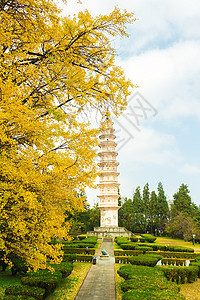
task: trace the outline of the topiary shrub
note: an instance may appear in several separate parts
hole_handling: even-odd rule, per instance
[[[26,285],[34,287],[39,287],[43,289],[45,289],[45,295],[52,293],[57,286],[60,281],[61,281],[62,277],[62,273],[58,271],[56,271],[53,273],[52,273],[47,270],[39,270],[36,272],[30,272],[26,277],[22,277],[21,280],[22,285]]]
[[[115,241],[118,245],[129,243],[129,238],[127,237],[117,237]]]
[[[54,271],[58,271],[61,272],[62,276],[62,278],[64,278],[68,277],[71,273],[73,269],[73,264],[68,262],[62,262],[59,264],[50,265],[56,270]]]
[[[31,297],[22,295],[5,295],[3,299],[4,300],[35,300],[36,298],[35,297]]]
[[[145,255],[131,256],[128,260],[129,262],[134,265],[140,265],[154,267],[157,263],[158,261],[162,259],[162,256],[158,255],[144,254]]]
[[[18,284],[19,285],[14,285],[7,288],[6,288],[5,292],[5,296],[10,295],[14,295],[16,296],[21,295],[29,297],[33,297],[38,300],[42,300],[44,299],[45,291],[44,289],[37,287],[30,286]]]
[[[136,245],[135,250],[139,250],[144,252],[142,253],[146,253],[146,251],[151,251],[154,249],[150,247],[141,246],[137,246]]]
[[[124,278],[125,280],[134,278],[138,276],[143,276],[144,278],[146,277],[148,278],[154,276],[159,277],[159,276],[163,277],[163,273],[161,269],[146,267],[147,266],[142,266],[127,264],[129,265],[123,266],[117,271],[117,272],[120,276]]]
[[[136,237],[132,237],[130,238],[131,242],[138,242],[138,238]]]
[[[146,242],[151,243],[155,242],[156,238],[157,237],[150,235],[152,234],[141,234],[141,237],[145,239]]]
[[[170,281],[178,283],[182,283],[182,284],[187,282],[190,283],[194,282],[197,279],[198,275],[198,267],[194,266],[185,267],[173,266],[158,266],[154,267],[157,268],[161,269],[164,273],[167,279]]]
[[[140,290],[138,289],[134,290],[135,289],[128,291],[122,296],[122,300],[154,300],[152,299],[158,300],[156,299],[163,300],[185,300],[186,298],[182,295],[179,293],[175,294],[174,292],[166,290],[160,290],[144,289]]]

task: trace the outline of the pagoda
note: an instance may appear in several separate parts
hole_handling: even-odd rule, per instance
[[[99,182],[98,186],[100,191],[98,196],[99,200],[100,218],[100,227],[95,227],[93,231],[87,232],[87,235],[93,235],[99,238],[107,237],[124,236],[130,237],[133,234],[124,227],[118,227],[118,211],[120,207],[118,205],[118,200],[119,196],[118,191],[119,185],[118,180],[119,172],[116,170],[119,164],[116,159],[117,155],[116,148],[117,145],[115,141],[116,136],[114,134],[113,123],[107,116],[102,124],[102,128],[101,133],[99,137],[100,141],[99,145],[100,149],[99,154],[100,160],[99,164],[100,170]]]
[[[100,141],[99,148],[100,146],[99,158],[100,156],[100,164],[99,162],[100,171],[99,184],[98,184],[100,192],[98,196],[99,200],[99,206],[101,218],[100,221],[100,227],[118,227],[118,208],[119,210],[118,201],[119,196],[118,192],[118,188],[119,188],[117,167],[119,164],[116,159],[117,155],[118,155],[115,149],[117,145],[115,141],[116,136],[114,135],[113,122],[109,118],[105,118],[107,119],[103,123],[103,128],[99,137]]]

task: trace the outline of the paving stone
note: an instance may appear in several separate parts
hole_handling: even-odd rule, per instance
[[[114,263],[115,261],[114,256],[113,239],[104,239],[97,253],[97,265],[92,265],[75,299],[76,300],[116,300],[116,289],[115,278]],[[105,249],[109,254],[109,260],[100,260],[101,249]]]

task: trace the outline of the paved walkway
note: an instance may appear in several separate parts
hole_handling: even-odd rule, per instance
[[[75,299],[76,300],[116,300],[115,274],[114,269],[114,264],[115,258],[114,260],[113,239],[104,239],[97,253],[97,265],[92,265]],[[101,249],[105,249],[109,254],[110,258],[107,260],[100,260]]]

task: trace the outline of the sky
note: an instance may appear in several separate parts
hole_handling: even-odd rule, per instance
[[[193,202],[200,206],[200,141],[199,137],[200,123],[200,12],[200,0],[194,0],[125,0],[121,1],[107,0],[82,0],[82,4],[78,4],[73,0],[68,0],[68,4],[63,12],[67,14],[74,14],[81,10],[87,9],[94,15],[107,14],[113,10],[115,6],[135,13],[137,21],[127,27],[130,38],[114,40],[114,45],[117,50],[116,63],[122,66],[127,77],[131,79],[133,83],[139,86],[129,98],[129,103],[127,109],[118,119],[113,118],[118,144],[119,178],[121,197],[132,197],[137,186],[143,187],[148,181],[151,190],[157,190],[158,183],[162,182],[168,200],[172,202],[173,194],[177,192],[182,183],[188,185]],[[98,202],[98,190],[87,190],[88,203],[92,206]]]

